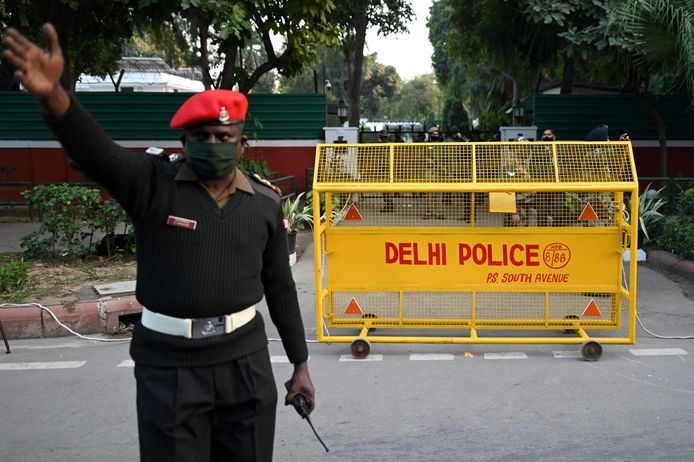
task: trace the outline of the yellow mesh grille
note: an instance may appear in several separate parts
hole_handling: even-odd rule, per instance
[[[630,183],[634,181],[630,164],[630,151],[628,143],[534,143],[517,142],[513,143],[401,143],[345,145],[321,145],[317,146],[318,160],[318,173],[315,178],[315,184],[332,183],[439,183],[443,184],[498,183],[508,184],[585,182],[592,184],[598,182],[617,182]]]
[[[632,182],[633,178],[629,164],[629,153],[624,144],[591,143],[564,145],[557,143],[557,158],[559,166],[559,182]]]
[[[542,227],[608,227],[617,225],[623,205],[614,192],[557,192],[533,191],[514,193],[515,212],[490,212],[489,193],[455,192],[375,192],[331,193],[333,226],[340,227],[474,227],[491,227],[529,228]],[[350,220],[348,216],[352,205],[359,213],[361,220]],[[585,211],[595,213],[596,220],[582,220]]]
[[[615,295],[611,293],[509,292],[477,292],[473,306],[473,292],[402,292],[402,309],[400,308],[400,292],[337,292],[333,293],[334,311],[331,318],[334,325],[346,324],[353,325],[390,326],[406,324],[481,327],[540,327],[555,328],[582,327],[616,327],[619,319]],[[592,299],[599,307],[601,315],[588,317],[583,314]],[[362,310],[360,314],[344,314],[345,309],[354,299]]]

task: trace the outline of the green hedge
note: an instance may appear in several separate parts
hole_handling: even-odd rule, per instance
[[[670,252],[683,259],[694,260],[694,188],[682,191],[677,200],[674,215],[667,216],[658,222],[657,238],[655,240],[657,247]]]

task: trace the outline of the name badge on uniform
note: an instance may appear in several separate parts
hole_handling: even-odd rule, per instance
[[[170,215],[167,220],[167,225],[179,227],[192,230],[195,230],[197,225],[197,221]]]

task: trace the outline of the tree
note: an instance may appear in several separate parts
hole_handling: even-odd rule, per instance
[[[623,50],[631,71],[630,88],[637,94],[642,105],[655,121],[659,139],[660,163],[660,176],[668,176],[667,132],[663,119],[651,103],[648,94],[650,77],[655,74],[665,77],[670,83],[670,90],[675,93],[684,90],[688,93],[690,105],[694,105],[694,1],[660,0],[628,0],[613,11],[609,16],[612,29],[616,34],[612,41],[612,45]]]
[[[364,58],[364,47],[366,39],[366,31],[371,27],[377,27],[379,35],[384,36],[405,31],[407,24],[411,21],[413,14],[409,1],[403,0],[340,0],[334,15],[337,23],[342,33],[342,46],[347,65],[348,82],[347,87],[347,103],[350,109],[349,126],[358,126],[360,115],[360,106],[362,79],[362,69]]]
[[[503,109],[517,103],[520,95],[531,90],[537,78],[539,64],[547,53],[544,41],[539,39],[541,34],[529,27],[527,22],[515,2],[500,0],[480,2],[472,0],[437,0],[432,6],[429,22],[430,40],[434,46],[433,63],[436,76],[444,90],[446,112],[450,124],[464,123],[463,119],[453,120],[455,113],[462,117],[462,109],[468,109],[470,119],[480,119],[485,112],[503,113]],[[486,118],[497,120],[496,116]]]
[[[345,71],[345,59],[342,53],[331,48],[323,47],[319,51],[320,60],[316,64],[316,68],[306,68],[299,74],[292,78],[280,78],[279,92],[284,93],[300,93],[325,92],[329,104],[335,104],[346,96],[347,79]],[[361,98],[363,102],[363,116],[372,119],[380,119],[386,110],[395,106],[394,101],[398,100],[402,84],[401,78],[393,66],[387,66],[379,62],[376,53],[365,56],[363,67],[363,83],[361,87]],[[330,89],[326,89],[324,85],[326,79],[331,82]]]
[[[654,121],[657,128],[660,148],[660,174],[667,177],[667,131],[663,120],[649,99],[649,83],[653,75],[657,75],[669,82],[670,92],[677,92],[685,88],[688,92],[690,101],[694,102],[694,0],[630,0],[619,2],[609,0],[589,2],[570,0],[548,2],[544,0],[523,0],[526,14],[542,10],[544,16],[542,22],[559,28],[558,35],[566,39],[574,47],[612,54],[621,66],[610,63],[612,70],[627,70],[621,86],[638,97],[641,104]],[[571,22],[566,19],[576,11],[586,12],[586,19],[583,23]]]
[[[325,93],[329,103],[333,104],[345,97],[345,84],[346,79],[344,57],[337,47],[333,48],[319,44],[314,63],[307,64],[300,73],[292,77],[280,76],[279,81],[279,92],[284,93]],[[330,81],[330,86],[326,89],[326,81]]]
[[[41,1],[21,0],[11,0],[5,3],[0,13],[0,21],[3,27],[8,26],[18,27],[39,44],[43,39],[40,32],[41,25],[47,21],[53,23],[58,33],[65,60],[65,69],[60,83],[68,90],[74,90],[75,83],[80,74],[85,73],[104,75],[114,68],[121,56],[123,47],[132,34],[133,28],[133,17],[132,12],[138,1],[130,0],[109,1],[105,0],[45,0]],[[1,88],[18,89],[10,80],[13,71],[7,62],[0,65],[0,84]]]
[[[628,0],[613,11],[609,17],[611,26],[623,41],[612,41],[624,50],[634,68],[647,76],[656,73],[669,81],[669,91],[675,94],[685,89],[691,103],[694,104],[694,0]]]
[[[193,36],[193,32],[190,28],[190,24],[177,15],[165,21],[161,20],[155,20],[146,14],[138,18],[133,36],[123,51],[125,56],[160,57],[172,68],[179,68],[186,67],[190,68],[197,67],[200,61],[194,50],[189,43],[189,38]]]
[[[441,91],[436,83],[432,74],[428,74],[418,76],[405,82],[402,87],[402,90],[395,101],[394,107],[390,110],[390,117],[397,120],[412,121],[423,121],[430,125],[440,118],[442,106],[442,102]]]
[[[400,92],[402,84],[401,79],[396,70],[393,66],[387,66],[382,64],[377,61],[377,53],[373,53],[365,57],[360,98],[363,98],[363,114],[359,114],[372,119],[377,119],[381,117],[383,113],[383,109],[389,100],[396,98]]]
[[[1,24],[19,26],[34,39],[41,40],[35,35],[44,21],[50,20],[57,28],[66,60],[63,86],[73,90],[77,77],[82,73],[105,75],[116,69],[116,64],[137,27],[158,44],[181,46],[181,39],[188,40],[188,51],[198,54],[206,87],[231,88],[238,83],[241,91],[248,92],[265,74],[276,71],[282,74],[293,75],[314,58],[315,46],[319,43],[337,44],[338,32],[328,16],[334,9],[333,0],[182,0],[167,2],[156,0],[11,0],[4,3],[0,12]],[[0,71],[4,86],[8,85],[12,70],[6,65]],[[218,83],[212,80],[211,69],[218,64],[222,69]],[[275,50],[273,37],[280,37],[284,42],[282,50]],[[264,85],[274,86],[273,76]],[[180,56],[187,53],[179,49]]]
[[[269,1],[255,0],[234,1],[230,0],[180,0],[181,16],[191,23],[199,45],[198,50],[206,86],[230,89],[237,83],[241,92],[249,92],[263,75],[274,70],[280,74],[290,76],[299,72],[306,63],[313,60],[318,43],[337,44],[337,30],[329,17],[335,6],[332,0],[273,0]],[[244,50],[254,45],[254,37],[256,46],[263,50],[265,58],[249,65],[244,59]],[[222,67],[218,82],[213,82],[210,70],[217,64]],[[281,37],[283,45],[281,50],[276,49],[274,37]],[[213,54],[221,58],[218,63],[213,62]],[[141,0],[150,4],[158,0]]]

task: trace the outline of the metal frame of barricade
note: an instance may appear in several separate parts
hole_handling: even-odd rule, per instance
[[[317,341],[350,343],[354,357],[367,357],[373,343],[521,344],[580,344],[584,360],[599,360],[603,344],[634,344],[636,339],[636,237],[638,230],[638,182],[631,145],[627,142],[578,143],[573,142],[537,143],[426,143],[339,145],[317,145],[313,187]],[[574,200],[582,215],[560,223],[556,211],[550,210],[546,223],[533,222],[532,215],[525,225],[505,224],[519,212],[519,197],[531,197],[547,199]],[[412,215],[413,210],[445,209],[446,199],[454,201],[462,196],[463,217],[440,216]],[[373,201],[393,201],[392,196],[400,201],[394,214],[379,213]],[[626,335],[592,336],[586,330],[623,330],[622,311],[626,310]],[[402,335],[412,330],[455,330],[455,335]],[[518,330],[541,331],[544,335],[514,336],[481,334]],[[524,178],[504,165],[510,161],[531,171]],[[357,335],[330,335],[330,329],[359,329]],[[626,285],[622,255],[629,252],[629,281]],[[324,194],[326,220],[321,218],[320,195]],[[426,164],[427,151],[439,156],[434,163]],[[358,207],[372,214],[366,219]],[[513,197],[511,206],[503,196]],[[395,334],[381,334],[382,328]],[[355,222],[346,221],[353,213]]]
[[[1,335],[6,348],[6,352],[7,354],[11,353],[11,351],[3,325],[1,319],[0,321],[0,333]]]

